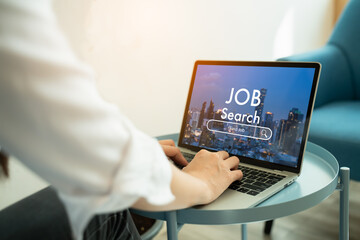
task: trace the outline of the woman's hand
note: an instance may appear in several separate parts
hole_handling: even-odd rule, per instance
[[[187,165],[182,171],[172,165],[171,167],[172,172],[171,190],[176,199],[170,203],[163,205],[156,205],[148,203],[144,198],[140,198],[133,206],[135,208],[150,211],[158,211],[179,209],[201,204],[206,204],[211,202],[221,195],[233,181],[241,179],[243,175],[241,170],[238,170],[239,159],[234,156],[230,158],[228,153],[224,151],[214,153],[206,150],[202,150],[196,154],[193,160],[188,164],[172,140],[164,140],[159,141],[163,148],[166,155],[178,163],[183,163]]]
[[[178,164],[182,166],[187,166],[188,164],[188,163],[180,151],[180,149],[179,148],[175,146],[175,142],[174,141],[169,139],[170,140],[160,140],[159,142],[166,156],[175,163]]]
[[[206,203],[210,202],[216,199],[232,182],[236,180],[240,180],[243,176],[242,171],[238,169],[239,160],[236,156],[230,157],[228,153],[224,151],[216,152],[210,152],[206,150],[201,150],[196,154],[194,158],[182,171],[185,172],[199,179],[205,183],[208,187],[209,193],[209,198]]]

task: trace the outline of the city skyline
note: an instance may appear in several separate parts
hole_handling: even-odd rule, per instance
[[[240,136],[237,134],[233,135],[233,131],[237,131],[237,127],[229,126],[232,122],[226,122],[220,121],[213,123],[212,129],[208,130],[206,122],[211,119],[218,119],[222,111],[213,111],[214,102],[210,101],[210,104],[207,106],[206,102],[203,102],[200,113],[198,110],[194,111],[189,110],[188,116],[186,122],[185,132],[182,143],[214,150],[225,150],[235,155],[251,157],[257,159],[281,164],[296,167],[301,144],[304,126],[304,114],[300,112],[296,107],[289,110],[287,119],[282,119],[279,121],[274,121],[270,112],[265,113],[263,120],[257,125],[271,128],[274,134],[269,140],[262,140],[249,136]],[[243,134],[256,135],[255,131],[248,130]],[[202,123],[200,116],[204,116]]]
[[[303,132],[313,78],[314,70],[310,69],[258,67],[200,65],[197,70],[187,116],[185,130],[182,143],[195,146],[203,147],[214,150],[225,150],[234,155],[245,156],[257,159],[281,164],[296,167],[303,135]],[[271,137],[265,139],[260,137],[261,129],[266,129],[271,132]],[[212,119],[210,128],[208,128],[207,122]]]
[[[250,93],[255,89],[259,90],[263,89],[267,89],[266,100],[267,105],[264,107],[263,112],[273,112],[275,118],[279,120],[287,117],[287,110],[296,107],[303,112],[307,112],[307,108],[309,100],[314,69],[298,68],[284,68],[232,66],[204,65],[199,65],[197,71],[190,104],[189,109],[200,106],[205,101],[209,102],[211,100],[215,103],[214,110],[222,109],[226,106],[231,112],[248,113],[254,113],[253,108],[248,104],[239,107],[234,101],[230,104],[224,104],[229,97],[232,88],[237,89],[246,88]],[[303,81],[304,78],[308,81]]]

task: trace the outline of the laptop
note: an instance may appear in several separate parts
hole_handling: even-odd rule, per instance
[[[213,151],[227,151],[230,155],[239,157],[240,163],[238,167],[243,173],[243,179],[233,182],[229,187],[219,198],[209,205],[199,206],[204,209],[219,209],[246,208],[255,206],[294,182],[300,174],[316,92],[320,69],[320,64],[312,62],[256,62],[234,61],[196,61],[194,67],[178,143],[180,149],[187,160],[191,161],[196,153],[202,149]]]

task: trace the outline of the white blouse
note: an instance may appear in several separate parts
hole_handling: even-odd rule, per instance
[[[77,239],[81,239],[83,231],[93,214],[121,210],[129,207],[142,196],[152,204],[158,205],[168,203],[174,199],[170,189],[171,175],[170,165],[157,141],[136,129],[115,106],[106,102],[99,96],[91,69],[77,59],[72,52],[68,43],[60,31],[52,10],[51,1],[45,0],[22,1],[18,0],[0,0],[0,145],[56,188],[66,207],[74,235]]]

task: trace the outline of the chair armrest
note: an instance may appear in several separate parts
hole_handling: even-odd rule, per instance
[[[323,47],[319,49],[309,52],[301,54],[278,59],[278,61],[295,61],[300,62],[304,61],[315,62],[320,62],[322,66],[320,74],[320,78],[318,88],[315,104],[315,108],[326,104],[335,101],[350,100],[355,98],[355,91],[352,85],[351,74],[349,66],[347,61],[345,57],[341,51],[335,45],[328,44]]]

